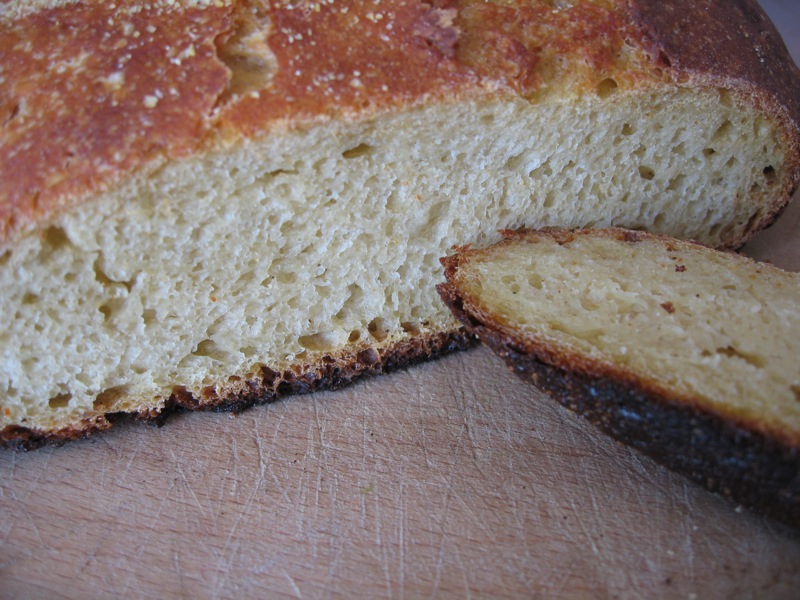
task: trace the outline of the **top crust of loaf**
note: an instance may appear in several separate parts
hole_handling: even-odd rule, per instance
[[[424,103],[447,102],[465,96],[507,94],[535,101],[548,95],[574,95],[597,89],[606,80],[626,90],[667,84],[721,86],[748,97],[783,125],[791,157],[781,203],[767,211],[770,220],[790,197],[800,178],[800,75],[773,26],[753,0],[701,3],[683,0],[665,4],[654,0],[590,0],[562,3],[540,0],[489,3],[466,0],[356,2],[352,1],[185,1],[144,3],[132,0],[114,2],[55,0],[5,3],[0,10],[0,240],[3,246],[95,194],[135,174],[150,172],[166,161],[279,129],[305,127],[322,119],[360,119]]]

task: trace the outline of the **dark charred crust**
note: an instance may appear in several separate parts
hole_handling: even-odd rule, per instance
[[[96,419],[85,419],[80,425],[50,432],[32,429],[20,426],[12,425],[6,427],[0,431],[0,447],[6,447],[18,450],[34,450],[46,445],[60,446],[68,442],[86,438],[94,433],[108,429],[112,424],[104,416]]]
[[[521,350],[514,340],[480,323],[468,312],[453,285],[443,284],[438,287],[441,296],[458,320],[499,356],[517,376],[549,394],[565,407],[586,419],[609,436],[645,454],[664,466],[685,476],[692,481],[741,505],[800,529],[800,449],[745,427],[699,407],[673,401],[650,390],[643,390],[633,383],[585,374],[545,362],[529,351]]]
[[[287,396],[309,393],[322,390],[337,390],[362,378],[399,370],[421,362],[470,347],[475,341],[473,336],[461,330],[452,330],[411,339],[380,348],[367,348],[339,357],[323,356],[317,362],[297,365],[279,372],[265,366],[251,377],[204,389],[198,396],[181,387],[176,387],[161,411],[135,415],[110,414],[86,420],[76,427],[47,432],[16,426],[8,426],[0,432],[0,446],[30,451],[46,445],[62,446],[66,442],[85,438],[96,432],[110,428],[116,422],[132,416],[162,426],[170,414],[181,411],[203,411],[240,412],[252,406],[273,402]]]

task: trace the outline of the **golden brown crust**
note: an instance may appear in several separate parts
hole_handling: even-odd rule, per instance
[[[474,342],[474,338],[459,329],[424,335],[377,348],[366,347],[338,356],[322,356],[316,361],[299,364],[277,371],[265,366],[249,378],[234,378],[217,386],[208,387],[197,396],[177,386],[161,411],[148,411],[131,416],[163,424],[168,415],[178,410],[225,411],[239,412],[251,406],[275,401],[287,396],[340,388],[364,377],[400,370],[416,363],[467,348]],[[0,431],[0,446],[31,450],[49,444],[60,445],[66,442],[84,438],[92,434],[109,428],[116,419],[127,415],[107,414],[84,419],[80,424],[53,431],[43,431],[17,426],[9,426]]]
[[[226,69],[215,57],[214,40],[230,21],[222,10],[212,7],[163,12],[114,10],[111,3],[76,4],[32,13],[19,22],[0,24],[0,114],[0,241],[27,226],[77,202],[159,157],[181,156],[196,151],[203,141],[207,117],[227,82]]]
[[[546,0],[520,0],[500,4],[463,0],[407,0],[316,2],[238,0],[232,3],[206,3],[202,6],[121,0],[113,4],[87,0],[38,10],[0,23],[0,234],[1,244],[162,159],[206,151],[221,139],[259,135],[277,127],[298,126],[324,118],[365,118],[389,110],[466,95],[511,94],[532,99],[555,90],[587,91],[608,78],[627,88],[699,79],[757,97],[766,110],[795,120],[790,142],[797,150],[800,76],[771,25],[752,1],[663,3],[644,0],[596,0],[558,9]],[[243,68],[260,70],[253,85],[239,86],[237,71]],[[800,177],[797,156],[782,203],[770,209],[777,213]],[[252,29],[258,34],[242,41]]]
[[[478,302],[458,286],[458,272],[467,259],[461,247],[454,255],[442,259],[447,283],[438,285],[438,292],[458,321],[507,363],[512,372],[550,394],[564,406],[587,419],[607,434],[704,486],[750,508],[800,528],[800,442],[796,434],[733,418],[709,407],[701,399],[677,393],[619,365],[595,359],[540,340],[504,325],[494,316],[481,309]],[[537,232],[506,230],[504,244],[546,235],[562,245],[581,235],[603,235],[635,243],[646,236],[670,243],[670,237],[615,229],[602,231],[545,229]]]

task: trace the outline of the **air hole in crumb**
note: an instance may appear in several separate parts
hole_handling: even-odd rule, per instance
[[[54,253],[69,245],[70,241],[64,230],[60,227],[56,226],[50,226],[42,233],[41,237],[42,241],[41,254],[42,259],[47,259]]]
[[[206,339],[198,343],[196,350],[192,354],[196,356],[209,358],[213,360],[223,360],[226,358],[224,353],[212,339]]]
[[[512,156],[508,158],[505,165],[508,170],[516,170],[522,163],[523,159],[521,154],[517,154],[519,155]]]
[[[116,284],[121,284],[130,292],[136,280],[136,274],[128,280],[117,280],[110,277],[104,270],[101,265],[101,256],[98,255],[93,264],[93,268],[96,281],[103,286],[108,286]]]
[[[528,173],[529,177],[536,179],[542,176],[547,177],[551,177],[553,174],[553,170],[548,161],[541,165]]]
[[[35,304],[39,301],[40,297],[36,294],[29,292],[23,296],[21,303],[24,305],[30,305]]]
[[[718,140],[724,137],[726,137],[733,126],[729,120],[725,120],[717,129],[713,135],[711,140]]]
[[[667,188],[668,191],[676,191],[682,188],[684,182],[686,178],[686,176],[682,174],[674,176],[670,179]]]
[[[298,343],[306,349],[313,352],[332,350],[337,347],[337,336],[327,332],[322,332],[298,337]]]
[[[380,318],[373,319],[368,325],[368,332],[376,341],[381,342],[388,338],[389,332],[389,328],[385,319],[378,317]]]
[[[93,407],[95,410],[108,411],[115,403],[118,400],[122,397],[127,394],[127,386],[116,386],[107,389],[97,395],[93,403]]]
[[[296,282],[297,277],[295,273],[278,273],[275,277],[278,283],[285,284],[291,284]]]
[[[759,357],[745,354],[741,352],[732,346],[728,346],[723,348],[717,348],[716,352],[721,355],[725,356],[738,358],[755,367],[760,368],[764,366],[763,360]]]
[[[401,327],[404,331],[413,335],[419,335],[422,331],[421,325],[417,322],[402,322]]]
[[[299,170],[293,169],[276,169],[271,171],[270,171],[261,176],[261,180],[263,181],[275,178],[282,175],[289,176],[297,175]]]
[[[622,128],[622,134],[628,136],[633,134],[634,133],[634,129],[633,128],[630,124],[626,123],[625,123]]]
[[[713,148],[705,148],[703,151],[703,155],[708,158],[708,157],[712,156],[717,153],[716,152]]]
[[[55,226],[49,226],[44,233],[44,240],[51,248],[57,249],[69,244],[69,239],[65,232],[61,227]]]
[[[109,303],[106,303],[98,307],[98,311],[103,315],[104,321],[108,321],[111,317],[113,313],[113,310]]]
[[[774,168],[771,165],[764,168],[763,173],[766,179],[769,184],[773,183],[776,179],[776,173]]]
[[[373,147],[365,143],[362,143],[357,146],[342,152],[342,156],[346,159],[351,159],[361,157],[372,153]]]
[[[398,212],[402,205],[399,197],[396,191],[392,190],[386,200],[386,209],[391,212]]]
[[[114,313],[120,309],[124,301],[123,299],[119,298],[113,298],[108,301],[102,305],[98,307],[98,311],[104,316],[104,321],[107,321],[113,317]]]
[[[794,395],[796,401],[800,402],[800,384],[795,384],[790,387],[791,390]]]
[[[654,179],[655,175],[655,171],[650,167],[644,166],[640,166],[638,170],[640,175],[642,179],[649,180]]]
[[[48,405],[51,409],[55,409],[62,408],[68,406],[70,399],[71,401],[72,395],[69,393],[61,393],[49,399]]]
[[[527,281],[529,285],[534,288],[539,290],[543,289],[543,282],[541,277],[536,273],[532,273],[528,275]]]
[[[600,82],[597,87],[597,92],[598,96],[602,98],[606,98],[612,94],[618,89],[618,85],[616,81],[612,78],[607,78]]]

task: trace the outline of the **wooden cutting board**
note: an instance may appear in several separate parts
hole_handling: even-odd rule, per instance
[[[795,598],[800,597],[800,536],[706,492],[609,439],[511,375],[490,352],[478,348],[390,376],[375,378],[338,392],[298,397],[237,415],[199,414],[175,416],[164,429],[131,422],[90,440],[28,453],[0,452],[0,598],[103,597],[411,597],[456,596],[594,598]],[[800,201],[746,249],[748,253],[792,270],[800,270]],[[795,0],[765,2],[796,52],[800,53],[800,8]]]

